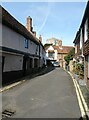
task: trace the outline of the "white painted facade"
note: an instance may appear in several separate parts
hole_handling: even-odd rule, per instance
[[[57,50],[53,50],[55,51],[55,55],[54,59],[57,60],[57,55],[58,57],[57,53],[58,55]]]
[[[24,42],[26,38],[20,34],[11,29],[4,25],[2,25],[2,42],[0,42],[0,46],[2,46],[8,48],[9,48],[23,52],[28,53],[32,55],[39,55],[39,45],[30,40],[28,40],[28,48],[25,48],[25,46]],[[22,55],[18,53],[15,54],[11,53],[5,51],[4,53],[3,51],[3,56],[5,57],[5,61],[4,68],[3,72],[7,72],[11,71],[22,70],[23,60],[23,55]],[[34,68],[34,58],[40,59],[39,58],[35,56],[34,57],[28,56],[32,58],[33,58],[33,63],[32,61],[33,65],[32,63],[32,68]]]
[[[36,69],[36,67],[44,67],[42,66],[46,63],[45,60],[46,62],[45,58],[46,60],[45,55],[45,51],[42,45],[40,45],[38,41],[37,45],[34,41],[29,40],[31,39],[27,39],[28,41],[28,48],[25,48],[25,43],[24,43],[26,39],[24,36],[16,32],[8,27],[4,25],[2,25],[2,41],[0,41],[0,46],[3,47],[18,51],[20,51],[20,52],[28,54],[29,58],[29,59],[26,64],[26,71],[27,69],[30,70],[31,68]],[[24,54],[10,52],[6,51],[2,51],[2,54],[4,55],[0,55],[4,57],[4,63],[3,72],[22,71],[23,69],[23,60]],[[32,62],[30,64],[29,61],[31,58]],[[30,69],[29,65],[32,66]],[[40,63],[39,61],[40,58]],[[1,27],[1,23],[0,25]],[[39,50],[40,48],[40,52]]]
[[[55,49],[51,46],[49,46],[49,47],[46,51],[46,55],[47,59],[53,60],[57,60],[57,50],[53,50]],[[48,51],[54,51],[52,57],[48,55],[51,53]]]
[[[2,37],[3,39],[2,46],[14,49],[25,52],[32,54],[36,54],[36,48],[37,50],[37,55],[39,55],[39,46],[30,40],[28,38],[28,48],[25,48],[24,43],[24,42],[26,38],[20,34],[11,29],[4,25],[2,25]]]
[[[34,36],[34,31],[29,31],[20,23],[14,18],[3,8],[2,9],[2,21],[4,22],[0,23],[0,37],[3,37],[0,40],[0,58],[1,58],[0,62],[2,65],[0,68],[2,69],[3,79],[3,80],[7,81],[9,80],[10,82],[13,78],[14,80],[25,75],[32,73],[36,73],[39,69],[39,67],[42,68],[46,62],[45,57],[45,51],[43,46],[40,40],[41,39],[36,38],[35,34]]]
[[[46,65],[46,53],[42,45],[40,45],[40,68],[42,65]]]

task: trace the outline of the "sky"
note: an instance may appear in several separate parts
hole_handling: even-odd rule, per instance
[[[45,44],[47,39],[54,37],[62,40],[62,44],[66,46],[67,45],[71,46],[73,45],[73,41],[75,37],[81,23],[85,9],[86,5],[86,2],[2,2],[2,6],[14,17],[22,24],[25,26],[26,26],[26,19],[29,15],[32,18],[33,30],[36,31],[37,35],[38,38],[40,34],[41,36],[42,34],[42,43]]]

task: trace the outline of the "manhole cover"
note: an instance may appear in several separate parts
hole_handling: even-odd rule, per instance
[[[10,117],[15,114],[15,111],[9,110],[4,110],[2,113],[2,118],[6,118]]]

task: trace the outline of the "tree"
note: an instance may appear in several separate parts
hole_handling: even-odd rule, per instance
[[[67,63],[68,65],[70,61],[70,59],[69,55],[65,56],[64,58]]]
[[[64,58],[68,65],[69,65],[70,60],[73,60],[73,58],[75,54],[75,48],[72,48],[68,54],[68,55],[64,57]]]

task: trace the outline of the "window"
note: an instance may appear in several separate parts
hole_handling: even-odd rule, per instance
[[[28,40],[26,38],[24,41],[24,47],[27,48],[28,48]]]
[[[54,52],[49,52],[48,55],[49,58],[54,58]]]
[[[88,38],[88,18],[85,23],[84,30],[84,42],[85,40],[85,43]]]
[[[80,46],[81,54],[83,54],[83,46],[82,48],[83,42],[83,38],[82,34],[83,36],[82,32],[82,28],[81,30],[80,37]]]
[[[80,50],[82,47],[82,30],[81,28],[80,39]]]
[[[36,45],[36,50],[35,54],[37,54],[38,50],[38,45]]]

